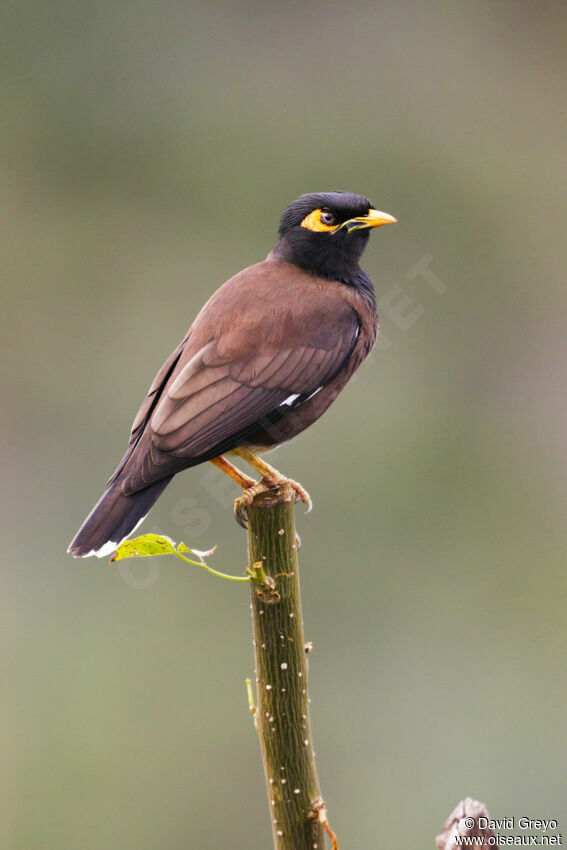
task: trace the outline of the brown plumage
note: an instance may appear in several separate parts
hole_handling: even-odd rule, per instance
[[[266,261],[248,268],[231,278],[209,299],[192,324],[184,339],[160,369],[133,423],[128,449],[108,484],[108,488],[71,543],[69,551],[78,556],[110,554],[139,523],[175,473],[241,447],[258,451],[276,446],[298,434],[322,415],[373,347],[377,330],[377,315],[371,282],[357,264],[370,227],[393,220],[384,214],[375,214],[366,199],[344,193],[304,196],[296,202],[296,215],[286,227],[285,219],[294,205],[284,211],[278,242]],[[302,222],[315,211],[324,222],[331,214],[337,224],[322,230]],[[336,280],[330,268],[319,270],[322,251],[326,263],[335,251]],[[265,473],[272,469],[256,459],[255,467]],[[252,480],[232,474],[244,486]],[[296,486],[302,498],[307,494]]]

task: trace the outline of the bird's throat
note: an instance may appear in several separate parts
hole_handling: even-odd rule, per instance
[[[335,255],[330,259],[326,251],[307,253],[299,250],[284,237],[280,237],[266,258],[269,261],[283,261],[288,262],[322,279],[338,281],[354,288],[362,295],[375,303],[374,287],[367,273],[350,257],[340,257],[340,263]]]

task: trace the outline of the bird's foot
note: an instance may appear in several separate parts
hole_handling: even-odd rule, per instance
[[[307,505],[306,513],[311,512],[313,506],[311,498],[309,494],[305,489],[300,483],[296,481],[291,479],[286,479],[287,483],[292,487],[296,494],[295,502],[300,501]]]
[[[255,497],[261,493],[270,490],[273,486],[268,485],[263,479],[244,490],[241,496],[235,499],[234,504],[234,511],[236,520],[241,527],[245,529],[248,527],[248,517],[247,512],[248,508],[253,502]]]
[[[307,491],[296,481],[282,477],[264,476],[260,481],[244,490],[243,494],[235,500],[234,507],[235,517],[240,526],[246,529],[248,526],[248,518],[247,511],[257,495],[288,485],[292,488],[295,494],[295,501],[301,501],[307,505],[307,513],[311,511],[312,507],[312,501]]]

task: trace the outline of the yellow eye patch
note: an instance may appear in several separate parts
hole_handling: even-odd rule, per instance
[[[317,209],[307,215],[301,223],[301,226],[315,232],[329,232],[337,229],[337,224],[329,225],[322,222],[321,217],[323,210]]]

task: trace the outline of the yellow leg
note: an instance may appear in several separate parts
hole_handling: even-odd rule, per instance
[[[253,452],[245,447],[239,447],[233,450],[233,452],[241,457],[266,479],[274,480],[280,483],[288,480],[283,476],[273,467],[268,464]]]
[[[245,490],[247,490],[255,485],[255,480],[251,478],[244,473],[222,456],[212,459],[210,462],[221,470],[235,481],[240,486]]]

